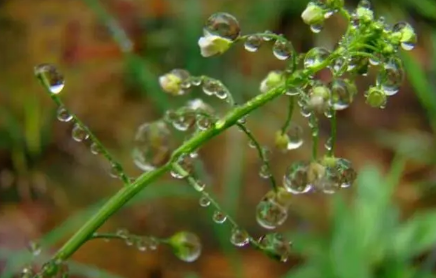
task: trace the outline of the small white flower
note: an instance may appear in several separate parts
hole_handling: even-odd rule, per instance
[[[172,73],[168,73],[159,77],[159,82],[161,87],[164,91],[169,93],[173,95],[180,95],[181,89],[181,85],[182,79],[178,76]]]
[[[203,37],[200,37],[198,44],[200,48],[201,52],[202,57],[210,57],[212,56],[221,54],[228,50],[232,43],[232,41],[228,39],[205,32]]]
[[[304,22],[309,25],[322,24],[325,19],[324,16],[324,12],[323,8],[314,3],[310,2],[307,6],[305,10],[303,12],[301,16]]]
[[[267,76],[261,83],[260,86],[260,90],[262,93],[266,93],[267,92],[271,89],[279,85],[283,82],[284,78],[283,77],[283,73],[279,71],[271,71]]]

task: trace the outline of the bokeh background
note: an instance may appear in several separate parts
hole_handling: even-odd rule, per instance
[[[54,63],[64,75],[67,84],[60,97],[89,127],[124,166],[129,175],[137,176],[142,173],[135,168],[130,156],[133,136],[139,124],[160,118],[166,110],[175,108],[192,98],[202,98],[219,110],[226,112],[225,104],[203,95],[199,90],[180,98],[172,98],[161,91],[158,84],[158,76],[174,68],[184,68],[196,75],[205,74],[222,80],[231,90],[237,102],[243,102],[258,94],[259,83],[270,70],[282,68],[284,64],[274,58],[268,45],[254,53],[246,52],[240,44],[221,56],[206,59],[201,56],[196,42],[202,33],[203,22],[212,12],[223,11],[231,13],[237,17],[245,34],[267,30],[285,34],[301,53],[316,45],[332,48],[346,27],[341,19],[335,16],[328,21],[324,31],[315,36],[299,17],[308,2],[301,0],[207,0],[1,0],[0,5],[0,267],[1,277],[12,277],[28,260],[28,241],[41,239],[47,256],[69,237],[108,197],[121,187],[121,182],[108,176],[108,164],[100,157],[92,155],[87,146],[71,140],[71,125],[56,121],[56,108],[33,75],[33,67],[40,63]],[[374,74],[358,79],[359,95],[350,108],[338,114],[338,156],[351,160],[357,170],[369,164],[375,165],[383,172],[389,170],[394,154],[400,154],[408,160],[394,196],[403,217],[409,216],[418,210],[434,207],[436,178],[435,168],[436,94],[435,74],[436,70],[436,2],[429,0],[372,0],[375,10],[391,23],[403,20],[410,22],[417,30],[419,42],[414,51],[403,54],[407,79],[400,92],[389,100],[387,107],[381,111],[365,105],[363,91],[374,82]],[[74,277],[254,277],[281,277],[303,260],[297,253],[287,264],[278,263],[249,248],[236,249],[228,243],[230,224],[217,225],[211,220],[212,208],[202,209],[198,206],[198,195],[184,183],[165,177],[149,187],[133,202],[114,216],[102,227],[102,231],[114,231],[118,228],[126,228],[133,233],[166,237],[180,230],[193,231],[201,237],[204,249],[199,260],[190,264],[179,262],[165,246],[154,252],[141,252],[120,242],[93,241],[87,244],[73,256],[70,267]],[[215,193],[223,207],[254,235],[259,236],[266,232],[255,223],[255,206],[269,189],[267,182],[258,176],[260,161],[242,133],[232,129],[208,143],[200,152],[201,162],[200,172],[210,191]],[[329,196],[308,195],[296,198],[288,220],[281,231],[329,230]],[[264,145],[273,146],[274,134],[284,121],[286,114],[286,103],[274,101],[247,118],[247,125]],[[289,163],[310,157],[310,140],[305,119],[298,115],[295,121],[304,126],[306,142],[300,149],[284,154],[271,148],[271,160],[274,174],[279,180]],[[329,126],[322,122],[321,144],[328,138]],[[133,51],[120,51],[127,43],[132,43]],[[346,4],[353,8],[358,2],[346,0]]]

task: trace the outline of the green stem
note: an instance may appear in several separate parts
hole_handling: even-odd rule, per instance
[[[148,238],[152,238],[156,240],[157,242],[162,243],[168,243],[169,241],[170,240],[166,239],[157,238],[153,236],[144,236],[128,234],[129,235],[122,235],[111,233],[94,233],[90,238],[89,240],[100,239],[113,239],[126,240],[126,238],[131,237],[132,237],[135,239]]]
[[[330,118],[331,130],[331,138],[330,136],[331,144],[330,148],[328,151],[328,156],[332,157],[334,156],[336,141],[337,125],[337,121],[336,112],[334,109],[332,112],[332,117]]]
[[[291,122],[292,117],[295,104],[295,98],[294,96],[290,96],[289,99],[288,111],[286,120],[281,130],[283,136],[285,134]]]
[[[319,135],[318,120],[314,112],[311,113],[313,113],[310,117],[311,124],[312,140],[312,160],[316,160],[318,156],[318,149]]]
[[[227,113],[223,118],[216,122],[214,127],[205,131],[201,132],[194,136],[174,151],[169,162],[161,167],[157,169],[143,174],[134,182],[128,186],[122,188],[105,203],[102,208],[87,221],[59,250],[54,256],[54,260],[66,260],[89,239],[100,226],[112,215],[139,192],[146,187],[152,182],[166,173],[171,169],[171,164],[175,161],[182,155],[186,153],[190,153],[211,139],[237,123],[238,120],[244,117],[252,111],[283,94],[285,90],[284,86],[279,86],[266,93],[258,95],[244,104],[236,107]],[[290,76],[290,84],[302,78],[307,78],[316,72],[328,66],[331,62],[339,53],[335,53],[318,66],[302,72],[296,72]],[[53,273],[47,273],[48,276]]]
[[[261,146],[254,136],[243,124],[237,123],[237,125],[241,131],[243,131],[257,150],[259,158],[262,160],[263,166],[264,164],[267,168],[268,173],[270,173],[269,179],[272,187],[274,191],[277,191],[277,187],[276,182],[272,174],[271,173],[271,168],[270,164],[268,160],[265,156],[265,154]]]

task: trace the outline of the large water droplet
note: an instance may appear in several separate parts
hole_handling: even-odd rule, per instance
[[[239,23],[235,17],[227,13],[220,12],[214,14],[209,17],[205,24],[204,29],[205,34],[209,34],[217,36],[234,41],[239,37],[240,33],[240,27]]]
[[[216,92],[224,90],[222,85],[219,81],[211,79],[207,79],[205,80],[204,81],[202,87],[203,92],[207,95],[212,95],[216,94]]]
[[[291,57],[292,53],[292,46],[291,42],[287,41],[277,40],[276,41],[273,46],[273,53],[276,58],[280,60],[285,60]]]
[[[195,234],[188,232],[179,232],[171,237],[169,241],[175,255],[181,260],[187,262],[192,262],[198,259],[201,254],[201,250],[202,248],[200,240]]]
[[[132,154],[135,165],[143,171],[150,171],[165,163],[169,157],[171,149],[171,142],[170,144],[171,133],[166,124],[161,121],[150,123],[146,123],[140,126],[137,131],[134,140],[134,146]]]
[[[62,122],[68,122],[72,120],[73,118],[73,117],[68,111],[65,107],[61,106],[60,106],[57,111],[57,119]]]
[[[376,81],[377,85],[381,87],[388,96],[395,95],[399,90],[399,88],[404,79],[404,71],[402,61],[398,58],[391,57],[384,65],[382,70],[380,70],[377,76],[377,80]]]
[[[287,150],[293,150],[298,148],[302,146],[304,141],[303,140],[303,131],[302,127],[294,123],[291,123],[288,128],[286,134],[288,138]]]
[[[417,42],[417,37],[415,32],[412,26],[406,22],[399,22],[393,26],[392,31],[393,33],[400,32],[402,36],[400,42],[401,40],[401,47],[405,50],[409,51],[413,49],[415,46]]]
[[[304,59],[304,67],[307,68],[313,68],[318,66],[326,60],[330,54],[330,53],[327,49],[320,47],[316,47],[307,52]]]
[[[267,229],[274,229],[279,226],[283,224],[287,218],[288,214],[286,208],[279,204],[272,198],[265,198],[257,205],[256,212],[256,219],[259,225]]]
[[[291,193],[296,194],[303,194],[308,192],[311,190],[311,186],[308,181],[307,171],[308,167],[307,163],[303,162],[298,162],[293,164],[287,169],[283,179],[283,185],[286,190]]]
[[[259,176],[264,179],[266,179],[270,178],[272,174],[271,173],[269,168],[268,165],[264,164],[260,167],[259,174]]]
[[[34,68],[34,73],[36,77],[40,79],[44,86],[48,86],[47,87],[52,94],[56,94],[60,93],[63,89],[65,84],[64,78],[63,76],[54,65],[50,64],[40,64]]]
[[[213,215],[213,221],[218,224],[220,224],[224,223],[227,219],[227,217],[223,212],[219,211],[215,211]]]
[[[187,154],[182,154],[177,160],[178,165],[184,169],[187,173],[188,176],[193,170],[193,165],[194,159],[189,155],[191,154],[185,153]],[[176,179],[183,179],[187,177],[187,176],[180,173],[176,171],[172,170],[173,171],[170,171],[171,176]]]
[[[347,108],[352,102],[356,93],[355,87],[354,87],[349,83],[341,79],[336,79],[331,82],[330,81],[329,87],[331,92],[330,103],[334,110],[342,110]]]
[[[231,236],[230,240],[232,244],[238,247],[242,247],[248,244],[249,242],[249,236],[247,232],[236,227],[232,229]]]
[[[87,132],[83,127],[76,123],[73,128],[72,131],[72,138],[77,142],[82,142],[88,139],[89,138],[89,134]]]
[[[244,43],[244,47],[247,51],[252,52],[256,52],[260,47],[263,41],[261,37],[257,35],[251,35],[247,37]]]

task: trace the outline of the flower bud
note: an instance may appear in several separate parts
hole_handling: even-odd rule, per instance
[[[325,20],[324,16],[324,12],[323,8],[316,4],[317,3],[309,2],[306,8],[303,12],[301,16],[304,22],[309,25],[315,25],[322,24]]]
[[[268,92],[271,89],[279,85],[284,81],[284,77],[283,72],[279,71],[273,71],[269,72],[266,78],[261,82],[260,89],[261,92],[264,93]]]
[[[383,90],[379,88],[375,87],[370,87],[366,95],[366,103],[372,107],[377,108],[383,108],[386,104],[387,100],[387,96]]]
[[[170,72],[166,74],[159,77],[159,83],[161,87],[164,91],[173,95],[182,95],[186,92],[182,87],[182,83],[188,79],[190,75],[189,74],[186,70],[180,69],[175,69]]]
[[[221,54],[228,50],[230,47],[232,43],[233,42],[229,39],[224,38],[220,36],[210,34],[206,32],[205,32],[204,36],[199,39],[198,44],[200,48],[202,57],[209,57]]]
[[[287,150],[287,149],[289,142],[289,137],[286,133],[282,133],[280,130],[276,132],[275,137],[275,145],[278,149],[283,150]]]

